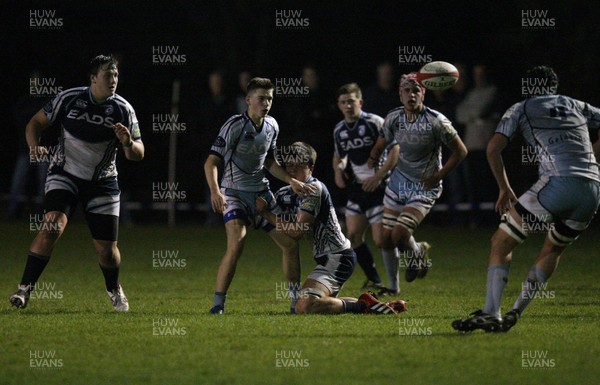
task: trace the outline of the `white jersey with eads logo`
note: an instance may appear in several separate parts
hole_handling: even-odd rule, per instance
[[[600,181],[599,168],[593,150],[589,134],[589,128],[600,129],[600,109],[583,102],[561,95],[544,95],[530,98],[515,104],[507,110],[495,131],[511,139],[519,131],[529,145],[533,147],[533,159],[539,163],[539,176],[574,176],[587,178]]]
[[[125,99],[118,95],[111,96],[102,103],[97,103],[93,100],[89,87],[79,87],[66,90],[59,94],[43,108],[44,112],[51,123],[59,122],[62,130],[57,157],[53,157],[53,162],[50,166],[51,170],[57,167],[76,177],[86,180],[95,181],[116,177],[117,173],[115,161],[119,142],[111,127],[118,122],[129,128],[133,141],[141,138],[138,122],[133,108]]]
[[[210,150],[211,154],[216,155],[225,160],[223,177],[221,183],[221,187],[244,191],[255,192],[267,190],[270,184],[264,174],[264,163],[266,158],[274,158],[274,154],[279,128],[275,119],[267,115],[264,119],[262,127],[258,128],[246,113],[232,116],[222,127]]]

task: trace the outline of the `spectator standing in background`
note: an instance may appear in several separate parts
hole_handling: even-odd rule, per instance
[[[473,69],[473,87],[467,93],[464,99],[456,108],[456,121],[464,126],[464,142],[469,152],[466,162],[468,196],[472,206],[472,216],[470,220],[470,226],[477,226],[481,221],[481,211],[480,204],[487,200],[493,201],[495,192],[494,180],[486,159],[486,150],[488,141],[492,136],[499,119],[499,114],[497,102],[498,94],[497,87],[489,81],[487,67],[482,64],[476,64]]]

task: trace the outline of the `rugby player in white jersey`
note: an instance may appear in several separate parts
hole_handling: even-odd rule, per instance
[[[279,131],[279,127],[275,119],[267,114],[272,106],[274,85],[268,78],[254,78],[248,83],[246,101],[248,108],[244,114],[234,115],[225,122],[211,148],[210,153],[204,165],[205,176],[211,193],[211,204],[214,211],[223,214],[227,238],[227,247],[217,273],[213,305],[210,314],[223,314],[227,292],[234,276],[237,263],[242,253],[248,226],[262,227],[279,246],[283,251],[283,269],[290,286],[291,309],[293,313],[296,295],[295,291],[299,287],[300,275],[299,248],[296,242],[273,230],[273,226],[256,214],[255,198],[262,195],[273,208],[275,203],[264,171],[265,167],[273,176],[291,185],[298,194],[311,193],[314,188],[296,180],[288,175],[275,159],[276,142]],[[224,173],[219,187],[217,165],[224,161]]]
[[[23,309],[27,306],[30,294],[43,271],[78,202],[82,203],[86,219],[91,232],[95,249],[99,257],[99,264],[104,276],[106,289],[115,311],[129,311],[128,301],[119,282],[120,253],[117,246],[120,197],[115,160],[120,147],[128,160],[139,161],[144,158],[144,149],[136,116],[132,106],[116,92],[119,74],[116,60],[110,56],[99,55],[90,62],[90,87],[71,88],[60,93],[32,118],[26,127],[26,137],[33,159],[43,158],[43,152],[39,145],[41,132],[55,122],[61,125],[58,155],[53,156],[45,186],[45,204],[43,226],[31,244],[24,273],[17,291],[9,299],[13,306]]]
[[[424,105],[425,89],[416,80],[416,73],[401,76],[399,92],[402,106],[390,111],[385,120],[380,137],[371,152],[369,164],[372,168],[379,162],[381,154],[388,144],[395,140],[400,146],[399,159],[385,190],[383,223],[385,239],[391,237],[394,244],[406,254],[406,264],[405,277],[407,282],[412,282],[416,278],[423,278],[427,273],[430,262],[427,255],[429,247],[428,242],[417,242],[412,234],[430,211],[433,205],[442,193],[442,179],[466,157],[467,149],[449,120],[442,114]],[[452,153],[442,166],[442,145],[447,146]]]
[[[360,87],[355,83],[349,83],[340,87],[337,92],[337,105],[345,118],[334,127],[334,152],[332,163],[335,175],[335,182],[338,188],[348,190],[348,199],[345,209],[345,219],[348,237],[357,256],[357,260],[367,278],[362,289],[372,288],[378,291],[379,295],[399,294],[399,255],[391,240],[384,241],[382,220],[384,191],[390,170],[395,166],[398,158],[398,147],[394,142],[390,145],[378,168],[369,168],[367,163],[371,150],[378,138],[384,119],[379,116],[362,110],[363,101]],[[388,276],[389,286],[385,287],[377,271],[372,254],[365,240],[365,233],[370,225],[374,243],[381,251]],[[344,170],[349,165],[353,177],[351,181],[344,180]]]
[[[351,275],[356,263],[356,256],[350,242],[342,233],[329,191],[325,185],[312,176],[317,155],[315,149],[303,141],[292,144],[293,156],[288,156],[285,164],[287,172],[296,179],[314,187],[314,192],[299,196],[288,186],[281,188],[276,194],[279,205],[274,207],[262,197],[256,197],[256,211],[275,227],[275,231],[299,241],[305,234],[311,234],[313,239],[313,253],[317,266],[309,275],[302,287],[296,306],[296,313],[301,314],[335,314],[348,312],[353,313],[394,314],[406,310],[405,301],[397,300],[386,303],[377,300],[376,296],[370,292],[364,293],[358,299],[348,297],[336,298],[343,285]]]
[[[530,97],[510,107],[505,113],[487,147],[487,158],[500,190],[495,210],[502,216],[502,222],[492,238],[487,273],[487,291],[484,308],[471,313],[470,317],[453,321],[452,327],[461,333],[483,328],[486,332],[505,332],[514,326],[526,307],[556,270],[561,254],[586,229],[596,213],[600,203],[600,176],[598,162],[600,154],[600,138],[592,145],[589,130],[600,130],[600,109],[581,101],[557,94],[558,78],[553,69],[546,66],[537,66],[527,72],[528,84],[534,84]],[[547,235],[541,249],[522,286],[521,292],[510,311],[501,316],[501,299],[508,278],[513,249],[523,242],[531,231],[546,231]],[[539,179],[533,186],[517,199],[508,179],[503,162],[502,151],[517,134],[521,134],[537,156]]]

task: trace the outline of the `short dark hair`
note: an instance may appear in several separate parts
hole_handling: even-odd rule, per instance
[[[253,77],[248,83],[247,90],[247,94],[256,89],[260,89],[271,90],[275,88],[275,87],[271,80],[267,78]]]
[[[109,68],[112,67],[117,68],[118,62],[116,58],[111,55],[99,55],[90,60],[89,73],[91,75],[96,75],[102,66],[109,63]]]
[[[357,97],[357,98],[362,99],[362,93],[360,88],[358,84],[354,82],[352,83],[348,83],[343,85],[339,88],[338,89],[336,93],[336,99],[340,97],[341,95],[355,93]]]
[[[539,93],[535,93],[531,96],[535,96],[541,94],[556,94],[558,89],[559,81],[557,74],[554,71],[552,67],[543,65],[539,66],[536,66],[528,70],[525,77],[532,79],[544,79],[543,81],[539,80],[537,84],[547,84],[547,89],[546,87],[540,88]]]
[[[299,141],[292,143],[293,154],[299,155],[306,159],[309,166],[313,166],[316,162],[317,156],[316,150],[312,146],[305,142]]]

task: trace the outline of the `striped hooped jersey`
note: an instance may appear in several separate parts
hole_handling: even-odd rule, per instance
[[[141,136],[138,122],[132,106],[123,98],[116,94],[99,104],[94,101],[89,87],[78,87],[66,90],[60,93],[43,108],[45,114],[51,123],[59,122],[61,127],[61,135],[58,148],[58,156],[54,157],[50,166],[51,170],[57,167],[76,177],[90,181],[103,180],[116,177],[117,173],[115,160],[119,142],[111,126],[119,122],[129,129],[133,140],[140,140]]]

